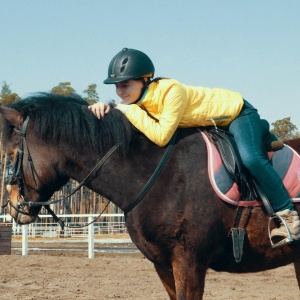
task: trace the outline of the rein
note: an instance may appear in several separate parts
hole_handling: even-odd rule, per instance
[[[88,182],[93,179],[95,178],[97,172],[112,154],[117,150],[118,146],[114,145],[97,164],[90,172],[79,184],[70,194],[63,198],[62,199],[52,200],[44,202],[32,202],[34,201],[23,202],[23,204],[30,207],[45,206],[45,207],[50,205],[53,204],[61,202],[72,196],[74,194],[83,186]]]
[[[17,212],[28,215],[33,215],[23,210],[24,206],[35,207],[44,206],[46,210],[50,213],[54,220],[60,224],[63,231],[64,225],[65,227],[64,221],[58,218],[50,207],[50,205],[63,201],[70,197],[89,181],[95,178],[97,172],[104,164],[113,153],[117,150],[118,146],[114,145],[102,158],[89,173],[69,195],[61,199],[53,200],[42,202],[25,201],[18,203],[18,207],[15,207],[10,200],[10,204]],[[155,182],[168,160],[175,145],[177,134],[177,130],[168,145],[164,154],[154,172],[140,192],[138,194],[123,210],[126,215],[129,212],[142,200]],[[19,146],[15,163],[13,167],[13,174],[18,186],[20,198],[24,199],[24,181],[22,171],[22,165],[24,153],[23,149],[25,142],[27,126],[30,118],[27,116],[23,124],[21,131],[14,128],[14,131],[21,136],[21,140]],[[28,155],[28,160],[30,164],[33,175],[34,175],[40,180],[33,163],[29,150],[27,145]],[[97,220],[102,214],[110,202],[109,201],[104,210],[99,215],[99,216],[85,226],[87,226]],[[35,176],[34,178],[36,183]]]
[[[154,172],[144,187],[140,192],[132,201],[132,202],[123,209],[124,213],[126,214],[134,208],[143,198],[147,193],[154,183],[164,167],[170,156],[176,141],[177,134],[177,130],[173,136],[167,147],[167,148],[160,162],[156,168]]]

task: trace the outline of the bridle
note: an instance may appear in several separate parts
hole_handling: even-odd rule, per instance
[[[114,152],[118,149],[118,145],[114,145],[101,159],[89,173],[69,195],[61,199],[52,200],[41,202],[25,201],[24,188],[25,183],[22,168],[24,157],[24,146],[26,144],[27,152],[27,155],[31,170],[35,182],[36,184],[36,178],[41,181],[36,170],[27,144],[26,143],[26,137],[27,128],[30,118],[28,115],[24,120],[21,131],[15,128],[13,129],[21,138],[12,170],[13,176],[9,183],[17,182],[19,195],[18,194],[19,199],[22,199],[22,202],[18,202],[17,207],[13,204],[11,200],[7,202],[19,213],[36,217],[38,214],[29,213],[24,210],[25,206],[32,207],[39,207],[43,206],[61,226],[63,231],[64,222],[56,216],[54,212],[51,210],[50,205],[63,201],[70,197],[89,181],[96,177],[97,172]],[[172,151],[176,141],[177,131],[176,131],[168,145],[164,154],[154,172],[143,188],[138,194],[123,210],[125,214],[132,210],[143,198],[147,193],[156,180],[166,163]],[[98,217],[93,222],[98,219],[105,209],[104,209]]]
[[[18,199],[23,200],[18,202],[16,207],[10,199],[5,206],[9,203],[17,212],[25,215],[37,217],[37,212],[36,214],[25,211],[25,206],[32,207],[39,207],[43,206],[61,226],[62,230],[65,225],[63,221],[59,219],[50,207],[50,205],[56,203],[61,202],[67,199],[77,192],[80,188],[95,177],[97,172],[110,156],[116,151],[118,147],[116,145],[111,148],[103,157],[91,171],[78,185],[70,194],[61,199],[52,200],[44,202],[25,201],[24,190],[24,178],[22,168],[24,156],[24,146],[26,143],[27,151],[27,155],[33,177],[36,184],[37,184],[36,178],[42,182],[34,166],[26,140],[26,136],[27,128],[30,118],[31,117],[27,116],[22,126],[21,130],[14,128],[14,130],[21,138],[18,149],[17,148],[16,158],[12,168],[12,177],[8,183],[10,184],[16,182],[18,186]],[[110,201],[109,201],[105,208],[107,207]],[[99,218],[98,216],[94,221]]]
[[[23,123],[21,131],[14,128],[14,130],[21,138],[18,149],[17,149],[15,161],[12,167],[12,176],[9,181],[8,184],[13,184],[11,183],[17,182],[18,188],[18,200],[22,199],[22,202],[18,201],[17,208],[10,199],[8,202],[18,213],[20,213],[31,216],[35,216],[35,214],[29,213],[24,210],[25,206],[22,204],[26,201],[24,201],[24,183],[22,171],[23,158],[24,154],[24,147],[26,132],[29,120],[29,116],[28,115]]]

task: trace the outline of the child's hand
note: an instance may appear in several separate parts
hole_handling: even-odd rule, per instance
[[[100,102],[93,104],[89,106],[88,105],[88,109],[92,111],[97,118],[100,119],[104,117],[110,110],[110,106],[109,105],[104,103],[98,103]]]

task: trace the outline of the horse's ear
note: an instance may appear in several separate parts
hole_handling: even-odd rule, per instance
[[[5,119],[14,126],[18,128],[20,128],[23,121],[23,119],[21,113],[16,110],[12,108],[7,107],[0,104],[0,112]]]

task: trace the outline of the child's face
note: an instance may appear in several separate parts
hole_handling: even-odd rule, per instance
[[[128,80],[128,81],[115,84],[116,88],[116,94],[122,99],[122,103],[125,104],[131,104],[135,102],[139,99],[143,86],[143,85],[142,81],[138,80]]]

